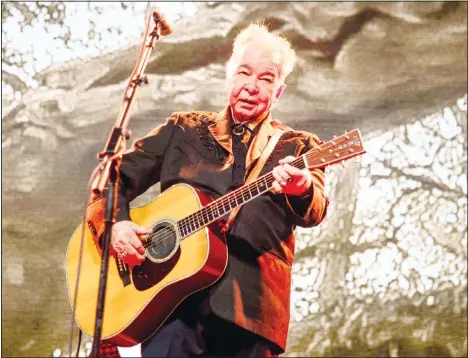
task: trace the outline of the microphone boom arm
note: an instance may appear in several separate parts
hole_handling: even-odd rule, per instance
[[[148,19],[144,39],[136,65],[131,75],[124,94],[118,117],[104,149],[102,152],[98,153],[98,157],[102,162],[100,167],[100,171],[93,182],[92,187],[93,194],[103,194],[108,177],[109,169],[109,161],[116,153],[123,152],[124,148],[124,143],[123,139],[129,139],[131,134],[127,129],[128,125],[128,116],[134,96],[136,92],[136,88],[140,85],[149,83],[147,76],[143,74],[152,50],[155,46],[155,42],[159,39],[161,31],[161,22],[156,22],[156,13],[161,14],[156,11],[152,11]],[[156,24],[150,34],[149,30],[152,16]],[[160,19],[164,19],[160,14]]]

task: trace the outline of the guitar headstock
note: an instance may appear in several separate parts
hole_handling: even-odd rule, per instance
[[[363,146],[362,138],[359,129],[355,129],[331,140],[321,144],[319,148],[316,148],[303,155],[305,159],[308,168],[312,169],[317,168],[322,168],[363,154],[366,152]]]

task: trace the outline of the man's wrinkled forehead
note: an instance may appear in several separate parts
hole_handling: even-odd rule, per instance
[[[255,67],[260,68],[262,72],[269,72],[277,76],[279,76],[280,71],[279,58],[278,54],[273,50],[265,46],[259,46],[258,44],[250,43],[242,46],[236,49],[234,56],[236,60],[236,68],[245,67],[251,70]]]

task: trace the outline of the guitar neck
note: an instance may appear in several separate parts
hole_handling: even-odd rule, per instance
[[[245,185],[221,197],[194,213],[182,219],[177,223],[180,235],[183,239],[188,236],[229,213],[237,207],[241,206],[268,191],[271,190],[274,179],[272,171],[258,178],[251,183]],[[289,164],[300,169],[306,169],[325,168],[326,166],[340,162],[365,153],[362,143],[361,135],[358,129],[354,130],[310,150],[304,154],[290,162]]]
[[[178,223],[179,231],[183,239],[227,214],[236,208],[243,205],[270,190],[275,180],[271,171],[261,176],[252,182],[237,189],[221,197],[194,213],[182,219]],[[289,164],[300,169],[305,169],[304,154]]]

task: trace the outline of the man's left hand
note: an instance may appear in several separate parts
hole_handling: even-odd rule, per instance
[[[294,156],[289,156],[280,160],[278,165],[273,169],[272,173],[275,180],[273,183],[273,192],[293,195],[297,196],[301,196],[309,189],[312,184],[312,175],[308,169],[301,170],[290,165],[289,163],[296,159]]]

